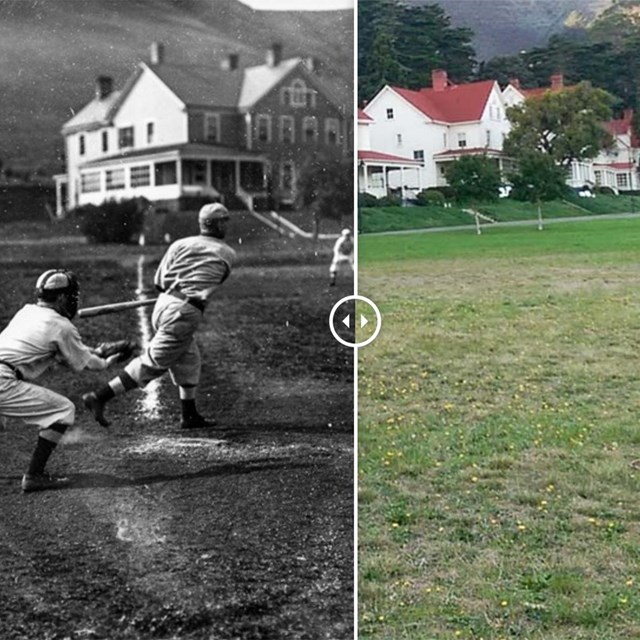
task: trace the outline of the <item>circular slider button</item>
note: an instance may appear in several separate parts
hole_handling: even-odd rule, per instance
[[[377,306],[369,299],[363,296],[353,295],[342,298],[332,308],[329,318],[329,325],[332,333],[336,340],[345,346],[355,348],[369,345],[378,335],[382,325],[381,314]]]

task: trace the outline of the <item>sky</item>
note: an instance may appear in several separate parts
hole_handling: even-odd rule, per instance
[[[354,5],[354,0],[240,0],[245,4],[256,10],[284,10],[307,11],[346,9],[353,9]]]

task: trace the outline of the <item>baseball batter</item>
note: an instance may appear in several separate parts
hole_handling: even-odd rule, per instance
[[[340,237],[336,241],[333,248],[333,256],[329,271],[330,271],[330,279],[329,286],[334,286],[336,283],[336,277],[341,265],[348,264],[353,272],[354,264],[354,246],[352,234],[350,229],[346,228],[342,230]]]
[[[79,288],[76,276],[69,270],[54,269],[44,272],[38,279],[36,285],[36,303],[24,305],[0,334],[0,415],[18,418],[39,428],[37,443],[21,485],[24,492],[56,488],[68,485],[68,479],[55,477],[45,473],[46,463],[65,432],[74,423],[75,406],[68,398],[32,382],[55,364],[63,364],[75,371],[86,369],[102,371],[118,360],[117,354],[105,359],[96,354],[96,350],[85,345],[72,321],[78,309]]]
[[[154,276],[154,283],[160,294],[152,313],[153,338],[140,356],[130,361],[121,373],[104,386],[83,396],[83,402],[101,425],[108,427],[109,423],[104,414],[105,404],[113,398],[136,388],[143,388],[152,380],[169,371],[173,383],[178,386],[181,403],[181,427],[189,429],[214,426],[216,422],[205,419],[196,409],[196,398],[201,372],[200,352],[194,335],[209,302],[218,288],[229,276],[236,257],[235,251],[223,241],[229,220],[229,211],[220,202],[202,206],[198,218],[200,234],[175,241],[167,250]]]

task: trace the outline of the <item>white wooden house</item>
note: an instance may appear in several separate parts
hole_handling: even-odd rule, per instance
[[[511,161],[504,156],[502,149],[504,139],[510,128],[506,117],[504,96],[496,81],[484,81],[458,85],[450,82],[445,70],[433,70],[431,87],[417,90],[386,86],[364,107],[364,113],[374,121],[369,133],[371,148],[382,153],[414,159],[423,165],[418,173],[399,176],[397,171],[389,176],[389,187],[406,187],[414,189],[446,185],[445,170],[447,164],[465,155],[482,155],[495,160],[502,172],[511,169]]]
[[[409,195],[404,188],[409,183],[417,185],[418,190],[422,189],[420,170],[423,165],[421,160],[397,156],[374,150],[371,145],[370,129],[375,121],[361,109],[358,109],[357,147],[358,171],[358,188],[359,192],[371,194],[379,198],[387,195],[390,182],[403,185],[402,197],[407,197]]]
[[[612,136],[614,145],[609,149],[603,149],[594,159],[572,162],[567,183],[576,189],[584,186],[606,186],[612,188],[615,192],[640,189],[640,183],[638,179],[638,162],[640,155],[640,141],[633,131],[632,125],[633,113],[632,109],[626,109],[620,119],[612,120],[602,124]],[[548,91],[570,90],[573,86],[565,85],[563,74],[557,73],[551,76],[549,86],[530,89],[522,88],[518,80],[513,78],[503,92],[505,103],[509,106],[520,104],[524,101],[542,95]]]
[[[166,61],[161,43],[153,43],[150,62],[141,62],[121,90],[115,90],[111,78],[99,76],[94,98],[62,127],[66,148],[67,173],[56,177],[58,214],[81,205],[140,197],[174,210],[189,209],[199,199],[217,199],[232,205],[240,201],[251,208],[257,199],[270,197],[280,203],[292,203],[295,196],[295,181],[301,163],[312,153],[327,149],[337,149],[347,153],[349,148],[350,104],[345,108],[317,74],[311,60],[298,57],[283,59],[281,46],[277,44],[268,49],[265,64],[242,67],[237,54],[230,54],[218,63],[207,66],[187,65]]]

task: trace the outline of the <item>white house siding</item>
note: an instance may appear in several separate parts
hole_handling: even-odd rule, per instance
[[[436,185],[435,164],[431,159],[433,154],[443,150],[442,142],[446,127],[432,122],[429,118],[411,105],[391,89],[386,87],[365,107],[365,112],[375,121],[370,128],[370,144],[372,149],[393,155],[410,158],[414,158],[414,151],[424,151],[425,165],[421,172],[421,181],[423,185]],[[389,175],[390,187],[400,187],[400,172]],[[387,119],[387,109],[393,109],[393,120]],[[417,184],[406,184],[411,188],[417,188]]]
[[[371,144],[370,127],[372,123],[368,121],[359,121],[357,129],[357,148],[361,150],[372,150]]]
[[[134,149],[155,147],[188,142],[188,127],[185,106],[165,84],[160,81],[158,77],[146,68],[121,105],[114,119],[114,141],[117,146],[117,130],[122,127],[134,126]],[[154,122],[154,141],[149,145],[146,140],[146,126],[148,122]],[[113,152],[104,155],[113,155]],[[121,150],[114,148],[116,152]]]

